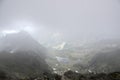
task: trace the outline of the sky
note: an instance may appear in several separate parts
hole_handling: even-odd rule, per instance
[[[27,31],[39,41],[48,41],[52,39],[54,40],[58,39],[68,41],[72,41],[89,40],[93,40],[109,38],[120,38],[120,1],[118,0],[0,0],[0,31],[5,30],[22,30],[22,29]]]

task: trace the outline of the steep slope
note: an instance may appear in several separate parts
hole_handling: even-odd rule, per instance
[[[45,72],[49,72],[51,70],[49,66],[46,64],[45,59],[46,49],[43,47],[28,34],[29,33],[23,32],[18,32],[20,33],[13,34],[9,34],[4,37],[3,36],[0,40],[0,71],[3,71],[8,74],[11,75],[19,77],[28,76],[35,74],[38,75]]]
[[[118,39],[107,39],[109,40],[104,40],[93,43],[89,44],[91,45],[86,45],[88,46],[84,49],[82,50],[88,53],[88,55],[82,57],[84,58],[81,63],[81,61],[79,61],[73,65],[73,69],[78,70],[80,72],[91,72],[93,71],[98,73],[103,72],[109,72],[120,71],[120,63],[119,65],[120,61],[119,63],[120,59],[120,40]]]
[[[30,35],[26,32],[25,31],[21,31],[21,32],[14,34],[9,34],[5,36],[0,39],[0,51],[5,51],[3,50],[7,51],[5,50],[10,51],[15,51],[19,50],[22,51],[20,50],[25,51],[31,51],[29,50],[34,51],[38,53],[41,52],[40,54],[42,54],[42,51],[44,53],[45,52],[45,48],[41,46],[38,42],[31,37],[31,35]]]
[[[119,63],[120,59],[120,49],[113,49],[111,50],[110,50],[106,52],[96,54],[90,62],[90,68],[94,70],[92,71],[101,72],[109,72],[120,71],[120,61]]]

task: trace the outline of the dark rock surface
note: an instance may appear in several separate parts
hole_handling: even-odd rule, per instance
[[[94,73],[84,74],[76,73],[72,71],[68,71],[64,73],[65,74],[61,76],[61,75],[49,73],[47,72],[42,73],[44,74],[39,75],[35,76],[37,75],[34,75],[22,78],[13,78],[10,76],[6,76],[8,75],[3,72],[0,72],[0,80],[120,80],[120,72],[105,73],[93,74]]]

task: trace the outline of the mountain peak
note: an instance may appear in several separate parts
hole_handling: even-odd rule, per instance
[[[38,43],[40,42],[38,42],[28,33],[24,31],[21,31],[17,33],[7,34],[4,38],[3,36],[0,40],[0,51],[5,51],[3,50],[7,51],[5,50],[10,51],[13,53],[13,51],[17,51],[15,50],[19,51],[17,50],[22,51],[33,51],[37,53],[38,53],[45,50],[45,48]]]

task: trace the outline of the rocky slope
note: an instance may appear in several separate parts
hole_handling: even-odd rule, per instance
[[[3,37],[1,37],[0,42],[0,71],[1,71],[7,74],[8,75],[15,77],[22,77],[34,75],[39,75],[45,72],[50,72],[51,70],[51,69],[47,64],[45,60],[46,50],[43,46],[42,46],[36,41],[27,33],[23,31],[24,32],[20,32],[15,34],[9,34]]]

